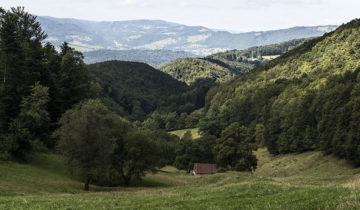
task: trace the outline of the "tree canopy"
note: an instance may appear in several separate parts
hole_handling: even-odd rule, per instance
[[[221,131],[231,124],[236,122],[249,128],[249,136],[253,141],[261,139],[272,154],[279,154],[293,152],[302,152],[316,149],[320,149],[327,153],[332,153],[352,161],[358,165],[360,161],[357,151],[359,142],[357,133],[359,129],[357,117],[359,112],[357,108],[359,91],[358,87],[359,79],[359,66],[360,53],[359,49],[360,19],[341,26],[336,30],[321,37],[313,39],[275,59],[263,66],[259,66],[247,73],[239,75],[238,77],[211,90],[208,103],[205,107],[207,114],[200,121],[200,129],[205,133],[209,133],[220,137]]]
[[[25,11],[23,7],[19,7],[8,10],[1,9],[0,14],[0,119],[0,157],[10,157],[6,154],[11,154],[16,157],[24,158],[26,154],[36,147],[26,145],[36,141],[39,147],[42,144],[50,148],[54,147],[55,143],[50,135],[57,126],[57,122],[63,113],[75,104],[87,98],[97,97],[101,89],[95,82],[83,63],[81,53],[71,48],[65,42],[61,47],[61,51],[57,52],[54,46],[48,43],[43,46],[43,42],[47,36],[42,30],[40,25],[34,16]]]

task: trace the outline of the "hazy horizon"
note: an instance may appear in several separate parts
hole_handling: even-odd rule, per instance
[[[357,8],[360,8],[360,1],[350,0],[261,0],[224,0],[220,2],[212,0],[199,0],[195,2],[188,0],[171,1],[167,0],[110,0],[106,1],[92,0],[80,0],[76,1],[64,0],[55,1],[51,0],[46,1],[42,0],[2,0],[1,6],[7,9],[18,6],[24,6],[27,11],[38,16],[49,16],[59,18],[70,18],[94,21],[115,21],[138,20],[161,20],[191,26],[203,26],[212,29],[239,32],[260,31],[282,29],[300,26],[335,25],[340,25],[358,17]]]
[[[266,30],[261,30],[243,31],[235,30],[219,28],[211,28],[201,25],[188,25],[176,22],[159,19],[142,19],[114,20],[90,20],[77,18],[67,17],[57,17],[45,15],[44,16],[35,14],[32,14],[38,17],[45,17],[63,19],[71,19],[83,21],[103,22],[117,22],[136,21],[162,21],[167,22],[173,24],[177,24],[181,25],[192,26],[197,27],[197,26],[201,27],[205,27],[211,30],[218,31],[227,31],[233,33],[244,33],[253,32],[270,31],[275,30],[273,31],[298,27],[306,27],[325,26],[332,26],[330,25],[336,26],[341,24],[337,24],[309,25],[300,25],[292,26],[285,28],[277,28]]]

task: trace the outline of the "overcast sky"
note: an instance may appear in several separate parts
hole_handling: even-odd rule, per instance
[[[235,31],[256,31],[286,28],[296,26],[306,26],[336,24],[341,24],[360,17],[360,0],[0,0],[0,6],[7,9],[13,6],[25,6],[26,10],[39,16],[49,16],[65,18],[74,18],[101,21],[105,20],[110,21],[140,19],[157,19],[189,25],[195,26],[199,25],[215,29],[225,29]]]

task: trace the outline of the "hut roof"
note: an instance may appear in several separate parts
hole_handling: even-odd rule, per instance
[[[194,163],[194,173],[197,174],[212,174],[216,173],[216,164],[208,164],[198,163]]]

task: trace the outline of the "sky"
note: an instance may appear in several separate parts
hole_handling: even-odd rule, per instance
[[[279,29],[297,26],[334,25],[345,23],[355,18],[360,18],[359,7],[360,9],[360,0],[0,0],[0,6],[7,9],[14,6],[25,6],[25,10],[33,14],[40,16],[48,16],[64,18],[73,18],[98,21],[115,21],[141,19],[146,19],[163,20],[193,26],[202,26],[213,29],[223,29],[236,32],[258,31]]]

